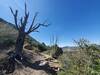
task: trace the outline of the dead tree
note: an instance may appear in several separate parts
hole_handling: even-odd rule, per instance
[[[15,52],[9,52],[8,55],[11,56],[7,58],[6,62],[3,63],[3,65],[2,69],[0,65],[0,69],[4,70],[2,71],[3,75],[5,75],[6,72],[6,74],[13,73],[15,71],[17,64],[20,64],[26,67],[29,67],[33,69],[39,70],[43,70],[48,73],[51,73],[53,75],[57,75],[56,71],[51,67],[50,68],[49,64],[46,64],[42,66],[38,65],[40,64],[40,61],[38,61],[34,62],[34,63],[27,60],[27,56],[26,58],[24,54],[23,56],[23,48],[24,42],[26,35],[30,34],[32,32],[38,32],[38,29],[42,26],[46,27],[49,25],[45,23],[47,22],[46,21],[42,23],[35,23],[35,21],[37,17],[38,13],[35,14],[32,20],[32,22],[29,28],[30,29],[26,29],[27,23],[28,25],[29,12],[27,11],[27,7],[25,2],[25,14],[22,18],[21,16],[20,23],[19,25],[18,20],[18,10],[15,11],[15,12],[11,9],[13,8],[10,8],[11,12],[13,15],[15,23],[15,26],[18,31],[18,36],[16,42],[15,48]]]
[[[18,10],[15,10],[15,13],[10,6],[10,8],[12,15],[13,15],[16,28],[18,31],[18,36],[16,42],[15,48],[15,52],[14,57],[16,57],[17,59],[17,57],[21,59],[22,57],[22,53],[24,42],[24,38],[25,40],[26,35],[30,34],[32,32],[38,32],[38,29],[42,26],[46,27],[49,25],[45,23],[47,22],[46,21],[42,23],[35,23],[35,21],[37,17],[38,13],[35,13],[34,18],[33,16],[32,22],[28,30],[26,32],[26,28],[28,21],[29,15],[30,15],[28,10],[27,12],[27,6],[25,2],[25,13],[23,14],[25,14],[22,18],[21,16],[20,23],[18,23]]]

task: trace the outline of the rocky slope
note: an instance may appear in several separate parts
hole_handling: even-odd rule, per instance
[[[13,73],[7,74],[8,75],[50,75],[48,74],[57,75],[54,73],[50,73],[55,71],[53,71],[54,70],[58,70],[59,67],[61,67],[61,65],[59,65],[59,61],[56,60],[51,57],[51,56],[39,53],[34,53],[34,51],[33,50],[29,50],[24,48],[24,56],[26,56],[27,60],[31,62],[32,64],[33,62],[33,66],[35,65],[36,66],[38,65],[36,64],[40,65],[44,65],[49,64],[45,67],[47,68],[43,67],[42,66],[42,70],[41,67],[37,67],[39,68],[35,67],[27,67],[21,63],[19,62],[15,63],[17,64],[15,67],[11,66],[13,71],[13,69],[15,69]],[[7,22],[4,20],[0,18],[0,75],[6,75],[6,71],[5,68],[6,70],[8,66],[5,66],[13,63],[6,63],[10,60],[8,60],[9,56],[9,52],[12,52],[14,49],[14,47],[17,36],[18,33],[14,25],[8,22]],[[37,45],[38,44],[40,43],[31,37],[29,36],[27,36],[26,39],[26,44],[28,41],[32,41],[30,42],[33,43]],[[50,71],[46,69],[46,68],[50,69],[48,68],[52,69],[52,71]],[[58,69],[53,69],[56,68]]]

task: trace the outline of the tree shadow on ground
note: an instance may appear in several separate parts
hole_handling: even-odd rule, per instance
[[[21,61],[24,66],[29,67],[36,70],[42,70],[49,74],[56,75],[57,75],[57,73],[53,68],[48,65],[50,64],[46,64],[41,66],[39,65],[41,61],[37,61],[33,63],[31,63],[24,59],[24,60]]]

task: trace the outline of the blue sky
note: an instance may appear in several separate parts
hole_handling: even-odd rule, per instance
[[[56,36],[54,37],[58,37],[58,43],[60,46],[73,45],[73,39],[78,39],[83,37],[90,40],[92,42],[99,43],[100,39],[100,6],[100,0],[26,0],[30,13],[31,17],[30,15],[29,23],[30,23],[33,16],[35,12],[39,12],[38,18],[37,21],[38,22],[40,21],[41,22],[47,19],[48,21],[48,23],[52,24],[49,27],[45,28],[40,28],[39,30],[41,31],[38,33],[31,33],[31,35],[39,41],[41,42],[45,42],[46,44],[50,44],[50,38],[51,40],[54,35]],[[11,13],[10,14],[9,6],[10,6],[14,9],[19,9],[19,16],[22,16],[24,11],[24,4],[25,0],[1,0],[0,3],[0,17],[12,23],[13,23],[13,17]]]

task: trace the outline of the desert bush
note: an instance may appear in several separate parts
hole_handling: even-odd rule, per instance
[[[58,45],[55,45],[54,48],[54,53],[52,55],[53,58],[58,59],[58,57],[62,55],[63,53],[62,47],[61,49]]]
[[[78,59],[77,64],[78,62],[77,66],[79,69],[79,73],[83,74],[82,73],[85,75],[99,75],[100,73],[100,56],[99,58],[100,52],[100,48],[99,50],[98,45],[91,44],[90,42],[84,39],[80,39],[80,40],[76,42],[79,48],[79,52],[80,56],[79,54],[80,59]]]
[[[38,46],[37,46],[39,51],[42,52],[47,50],[47,48],[45,44],[46,43],[40,43],[42,44],[38,44]]]
[[[59,72],[58,75],[100,75],[100,46],[95,44],[91,44],[88,40],[82,39],[75,41],[76,45],[77,45],[78,49],[79,50],[70,52],[66,51],[66,53],[64,53],[62,57],[60,59],[63,65],[62,67],[64,71]]]

